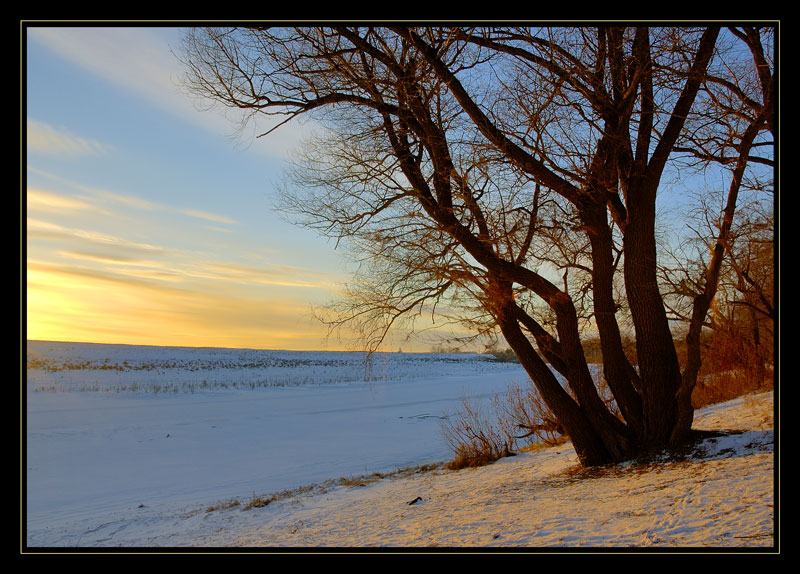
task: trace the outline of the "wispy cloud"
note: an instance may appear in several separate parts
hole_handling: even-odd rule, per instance
[[[206,228],[210,231],[212,231],[222,233],[231,233],[231,229],[217,226],[209,226]]]
[[[69,227],[33,218],[27,218],[27,238],[40,238],[66,240],[70,240],[75,243],[97,248],[102,246],[107,252],[111,249],[115,250],[116,255],[120,257],[120,252],[135,255],[145,255],[149,256],[162,255],[166,252],[163,247],[146,243],[132,241],[113,235],[85,229]]]
[[[74,157],[83,156],[102,155],[107,153],[111,150],[110,146],[95,140],[79,136],[65,128],[52,126],[46,123],[27,117],[27,148],[28,152]]]
[[[203,266],[203,272],[207,277],[222,280],[263,284],[288,287],[321,288],[331,288],[335,282],[330,275],[312,270],[292,266],[272,265],[251,265],[239,263],[209,263]]]
[[[91,203],[79,198],[68,197],[39,189],[28,188],[27,192],[26,203],[28,211],[42,211],[63,213],[64,212],[93,211],[98,208]]]
[[[158,107],[179,114],[185,113],[186,99],[179,91],[174,80],[179,72],[178,63],[172,55],[167,41],[157,28],[135,27],[92,27],[88,28],[74,27],[30,27],[26,30],[31,39],[50,48],[55,53],[111,83],[143,97]]]
[[[222,262],[201,254],[178,250],[168,250],[161,246],[127,239],[116,235],[78,227],[71,227],[33,218],[27,218],[27,239],[58,241],[61,248],[54,254],[62,266],[67,261],[79,262],[97,268],[92,273],[101,273],[123,280],[127,277],[187,284],[198,281],[204,282],[207,288],[223,290],[235,288],[253,292],[258,286],[331,290],[341,279],[320,271],[294,266],[265,263],[253,264],[238,262]]]
[[[100,199],[107,203],[120,204],[126,207],[150,211],[164,210],[166,207],[157,203],[143,199],[134,195],[117,193],[83,184],[54,174],[43,170],[37,169],[29,165],[27,171],[57,183],[61,187],[67,187],[78,191],[89,197],[77,198],[72,198],[71,201],[79,201],[85,205],[91,204],[97,209],[97,202],[90,199]],[[45,196],[48,201],[61,196],[63,202],[68,200],[63,194],[59,194],[28,186],[27,191],[30,208],[31,195]],[[40,206],[44,202],[40,201],[35,205]]]
[[[109,263],[121,265],[146,265],[150,266],[156,264],[151,260],[144,260],[131,254],[127,254],[117,251],[112,253],[74,250],[66,250],[56,253],[62,258],[67,258],[82,259],[102,263]]]
[[[202,219],[210,221],[217,223],[230,224],[237,224],[236,220],[230,218],[222,215],[209,213],[201,211],[195,210],[184,210],[183,213],[188,216]]]
[[[63,285],[65,281],[77,281],[81,288],[98,288],[98,281],[115,284],[127,288],[145,289],[157,292],[170,292],[175,294],[184,295],[190,291],[181,287],[171,286],[143,279],[137,280],[108,268],[89,268],[60,263],[51,263],[29,259],[27,263],[28,281],[29,286],[37,282],[44,284],[49,289],[57,289],[57,285]],[[98,301],[94,303],[102,303]]]
[[[30,242],[31,239],[43,239],[66,240],[74,238],[77,235],[69,228],[56,223],[28,217],[26,226],[27,238]]]
[[[150,254],[163,251],[162,247],[140,242],[136,242],[124,239],[113,235],[90,230],[82,230],[78,229],[72,231],[75,237],[76,237],[95,244],[111,246]]]
[[[177,29],[137,27],[90,28],[68,27],[31,27],[26,30],[31,39],[50,48],[53,52],[105,80],[124,89],[128,94],[137,94],[155,107],[211,132],[228,137],[239,133],[243,142],[250,142],[245,147],[252,152],[278,158],[285,158],[288,151],[297,147],[316,127],[313,121],[302,123],[292,122],[279,128],[269,136],[255,140],[251,137],[262,133],[281,120],[270,118],[262,118],[246,132],[239,132],[242,116],[227,108],[208,109],[208,102],[203,106],[179,86],[184,72],[183,66],[172,50],[179,51],[180,35]]]
[[[126,195],[112,192],[106,190],[91,188],[84,186],[79,187],[97,197],[108,201],[112,203],[117,203],[127,207],[150,211],[157,211],[166,210],[165,206],[159,204],[130,194]]]
[[[106,214],[110,211],[101,207],[100,203],[113,207],[114,205],[146,211],[166,213],[174,213],[215,223],[229,225],[236,225],[238,221],[225,215],[193,209],[183,209],[152,201],[130,194],[122,194],[103,189],[93,187],[63,178],[29,166],[28,170],[33,173],[45,177],[62,185],[77,190],[82,193],[83,197],[68,196],[39,188],[29,187],[27,191],[27,205],[29,210],[60,211],[94,210]],[[208,227],[208,229],[219,231],[230,231],[220,227]]]
[[[145,277],[131,277],[106,269],[92,269],[28,260],[28,337],[57,340],[79,340],[141,344],[253,347],[254,342],[275,348],[318,348],[324,337],[324,327],[314,322],[307,304],[263,294],[235,294],[228,290],[216,293],[190,285],[171,285]]]

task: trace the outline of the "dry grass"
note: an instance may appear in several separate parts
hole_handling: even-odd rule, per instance
[[[442,433],[453,449],[454,458],[446,465],[448,469],[455,470],[463,468],[481,466],[490,464],[503,457],[510,455],[514,439],[510,434],[496,412],[486,412],[486,406],[464,397],[461,410],[454,414],[446,416],[441,423]]]
[[[446,417],[442,423],[442,433],[453,449],[454,458],[447,464],[447,468],[455,470],[463,468],[488,465],[504,457],[513,455],[513,451],[528,448],[541,448],[561,444],[567,440],[560,424],[544,402],[531,381],[526,384],[512,383],[505,392],[495,394],[490,401],[483,403],[462,399],[462,408],[454,414]]]
[[[513,453],[507,450],[499,450],[477,443],[472,444],[461,444],[456,446],[454,458],[446,464],[446,468],[450,470],[459,470],[463,468],[476,467],[489,465],[505,456],[509,456]]]
[[[266,496],[256,496],[254,493],[251,499],[247,504],[242,507],[242,510],[249,510],[255,508],[261,508],[265,507],[278,499],[276,495]]]
[[[538,442],[529,444],[519,448],[519,452],[530,453],[534,453],[554,446],[558,446],[569,442],[569,437],[562,435],[548,442]]]
[[[774,380],[772,376],[760,378],[745,370],[730,370],[708,375],[698,382],[692,396],[692,404],[697,409],[713,404],[720,403],[750,394],[772,390],[774,386]]]
[[[211,512],[239,507],[244,511],[256,508],[263,508],[274,502],[310,493],[314,494],[325,493],[330,489],[339,486],[352,487],[361,487],[388,478],[402,478],[417,474],[438,470],[445,466],[441,463],[433,463],[406,467],[389,472],[376,472],[366,475],[342,477],[315,484],[308,485],[259,496],[254,493],[249,501],[242,505],[238,499],[217,503],[206,508],[206,512]]]
[[[233,508],[240,506],[240,503],[238,499],[235,499],[227,501],[218,503],[210,506],[206,508],[206,512],[211,512]]]

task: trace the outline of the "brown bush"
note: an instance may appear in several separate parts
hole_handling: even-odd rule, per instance
[[[551,411],[547,407],[534,385],[529,381],[527,385],[521,385],[517,383],[511,384],[505,393],[496,395],[493,399],[493,404],[498,417],[498,424],[508,436],[512,437],[512,447],[518,442],[525,444],[541,443],[547,445],[557,444],[565,431]]]
[[[769,330],[761,329],[755,338],[753,325],[738,325],[732,324],[713,333],[706,342],[703,365],[692,398],[693,407],[697,408],[729,400],[748,394],[770,390],[774,386],[773,359],[773,350],[771,344],[771,334]]]
[[[726,401],[745,395],[757,392],[764,392],[773,389],[773,377],[760,378],[748,370],[737,369],[709,374],[699,380],[692,394],[692,403],[695,409]],[[771,367],[767,370],[771,372]]]
[[[486,406],[464,397],[461,410],[454,414],[444,417],[442,424],[442,431],[445,438],[450,444],[454,452],[454,458],[446,467],[453,469],[487,465],[511,453],[513,439],[501,426],[495,412],[493,416],[486,412]]]
[[[527,385],[513,384],[504,392],[495,394],[490,401],[480,403],[466,398],[462,400],[462,408],[455,414],[445,417],[442,424],[443,434],[453,449],[454,459],[447,465],[451,470],[490,464],[503,457],[511,455],[518,445],[541,444],[547,446],[563,443],[564,430],[547,407],[533,384],[529,381]]]

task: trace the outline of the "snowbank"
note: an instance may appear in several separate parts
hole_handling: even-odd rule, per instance
[[[325,479],[384,470],[404,455],[410,464],[420,463],[420,447],[439,440],[435,421],[415,415],[458,400],[468,382],[474,392],[497,389],[519,373],[489,368],[471,378],[454,365],[445,373],[429,367],[413,382],[267,389],[196,393],[33,392],[28,392],[27,530],[23,544],[29,551],[67,547],[273,549],[344,548],[493,548],[711,548],[772,550],[776,549],[773,393],[742,398],[697,412],[695,428],[732,431],[706,440],[684,456],[594,470],[581,469],[570,444],[506,458],[488,467],[455,471],[435,470],[398,478],[340,484]],[[248,498],[313,483],[317,486],[248,510]],[[321,447],[290,437],[310,424]],[[366,468],[337,466],[337,457],[371,459]],[[263,457],[282,457],[278,482]],[[398,453],[408,436],[417,450]],[[441,444],[424,456],[442,459]],[[380,459],[380,446],[392,455]],[[313,477],[292,483],[291,476]]]

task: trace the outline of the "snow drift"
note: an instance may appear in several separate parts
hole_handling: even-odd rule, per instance
[[[396,468],[446,460],[450,454],[439,430],[438,417],[455,408],[463,396],[486,397],[525,377],[518,365],[494,362],[483,356],[388,354],[365,366],[363,355],[63,344],[29,342],[26,405],[26,531],[21,544],[29,551],[67,547],[175,548],[439,547],[462,548],[516,547],[531,548],[619,547],[776,549],[773,395],[767,392],[698,411],[695,428],[723,431],[685,452],[601,469],[581,469],[569,444],[506,458],[488,467],[458,471],[430,470],[376,480],[329,480],[386,472]],[[248,500],[293,488],[258,508],[249,508]]]

